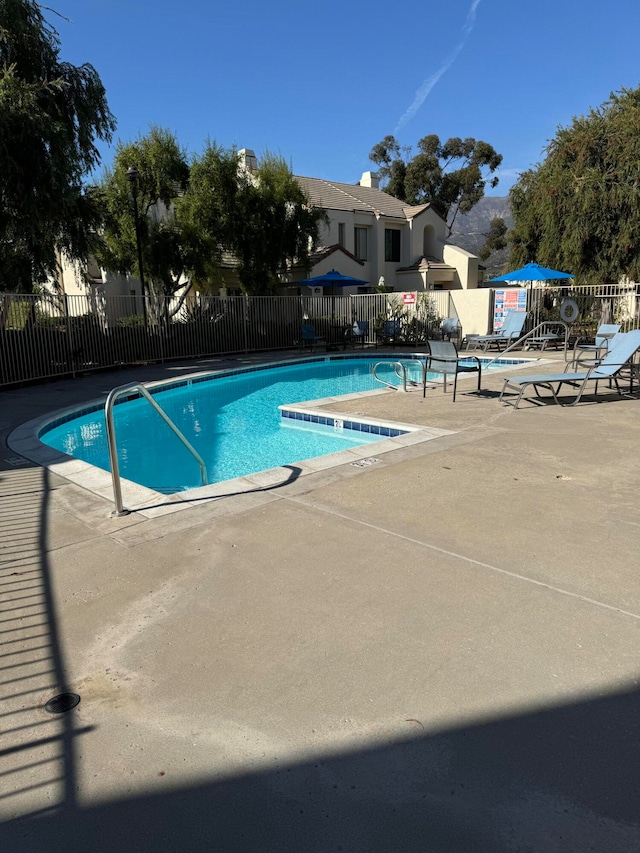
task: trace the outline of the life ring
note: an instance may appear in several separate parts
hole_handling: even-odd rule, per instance
[[[563,300],[560,307],[560,315],[563,321],[568,323],[572,323],[576,321],[579,315],[579,309],[575,300],[569,298]]]

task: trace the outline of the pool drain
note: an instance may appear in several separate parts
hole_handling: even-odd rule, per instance
[[[58,714],[67,712],[79,704],[80,700],[80,695],[73,693],[64,693],[56,696],[47,701],[44,707],[47,712]]]

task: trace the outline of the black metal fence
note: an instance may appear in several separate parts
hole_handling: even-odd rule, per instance
[[[342,332],[357,320],[367,323],[366,343],[374,344],[388,319],[398,320],[401,330],[400,339],[409,345],[419,345],[438,332],[443,317],[456,317],[455,302],[463,300],[467,291],[431,291],[406,297],[403,293],[307,296],[217,297],[197,295],[176,310],[176,299],[150,299],[146,324],[140,296],[106,296],[98,292],[74,296],[45,293],[35,295],[0,293],[0,387],[26,381],[69,375],[111,367],[190,358],[299,348],[301,324],[310,323],[319,337],[340,343]],[[530,328],[543,321],[562,319],[561,308],[569,299],[577,305],[578,316],[571,328],[575,337],[593,335],[600,323],[619,323],[623,331],[640,326],[640,285],[630,283],[593,286],[531,287],[526,294]]]
[[[448,292],[419,295],[415,304],[405,306],[402,294],[364,294],[345,296],[196,297],[175,311],[175,299],[156,299],[148,306],[146,323],[139,296],[107,296],[97,293],[73,296],[44,293],[35,295],[0,293],[0,386],[112,367],[178,359],[298,348],[302,323],[312,323],[317,334],[329,342],[340,338],[341,330],[359,320],[368,322],[367,342],[375,342],[377,332],[389,317],[401,318],[409,342],[423,337],[449,313],[450,300]]]

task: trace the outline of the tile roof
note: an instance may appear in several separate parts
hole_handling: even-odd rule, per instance
[[[344,253],[349,258],[364,267],[364,262],[357,258],[356,256],[339,244],[334,244],[327,246],[319,246],[316,251],[310,255],[309,259],[311,266],[315,266],[320,261],[337,251]]]
[[[403,219],[410,219],[430,205],[408,206],[400,200],[378,189],[363,186],[329,181],[323,179],[294,176],[314,206],[330,210],[363,211]]]
[[[407,266],[399,267],[396,272],[424,271],[435,270],[454,270],[456,268],[434,257],[428,256],[424,256]]]
[[[405,214],[408,219],[412,218],[431,206],[431,203],[424,203],[419,205],[405,207]]]

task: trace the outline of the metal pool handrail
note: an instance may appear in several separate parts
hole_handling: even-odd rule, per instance
[[[114,517],[119,517],[129,514],[129,510],[123,507],[121,487],[113,413],[113,409],[116,399],[126,393],[136,391],[145,399],[146,399],[194,457],[200,466],[202,485],[208,485],[206,466],[202,458],[179,429],[142,384],[137,382],[133,382],[114,388],[107,397],[105,404],[105,414],[109,453],[114,495],[115,511],[110,514]]]
[[[405,364],[398,360],[380,360],[374,366],[372,372],[374,378],[382,384],[394,390],[401,390],[407,393],[407,374]],[[389,365],[393,367],[395,375],[402,380],[402,388],[399,387],[381,378],[377,374],[377,368],[383,365]],[[398,368],[402,370],[402,375],[398,372]],[[415,385],[416,383],[410,380],[411,384]]]
[[[554,321],[544,321],[535,326],[535,327],[512,343],[503,350],[496,354],[484,367],[489,367],[492,363],[517,347],[521,346],[526,340],[532,337],[543,329],[549,327],[564,327],[564,346],[565,360],[568,347],[569,334],[570,328],[566,322],[553,320]]]

